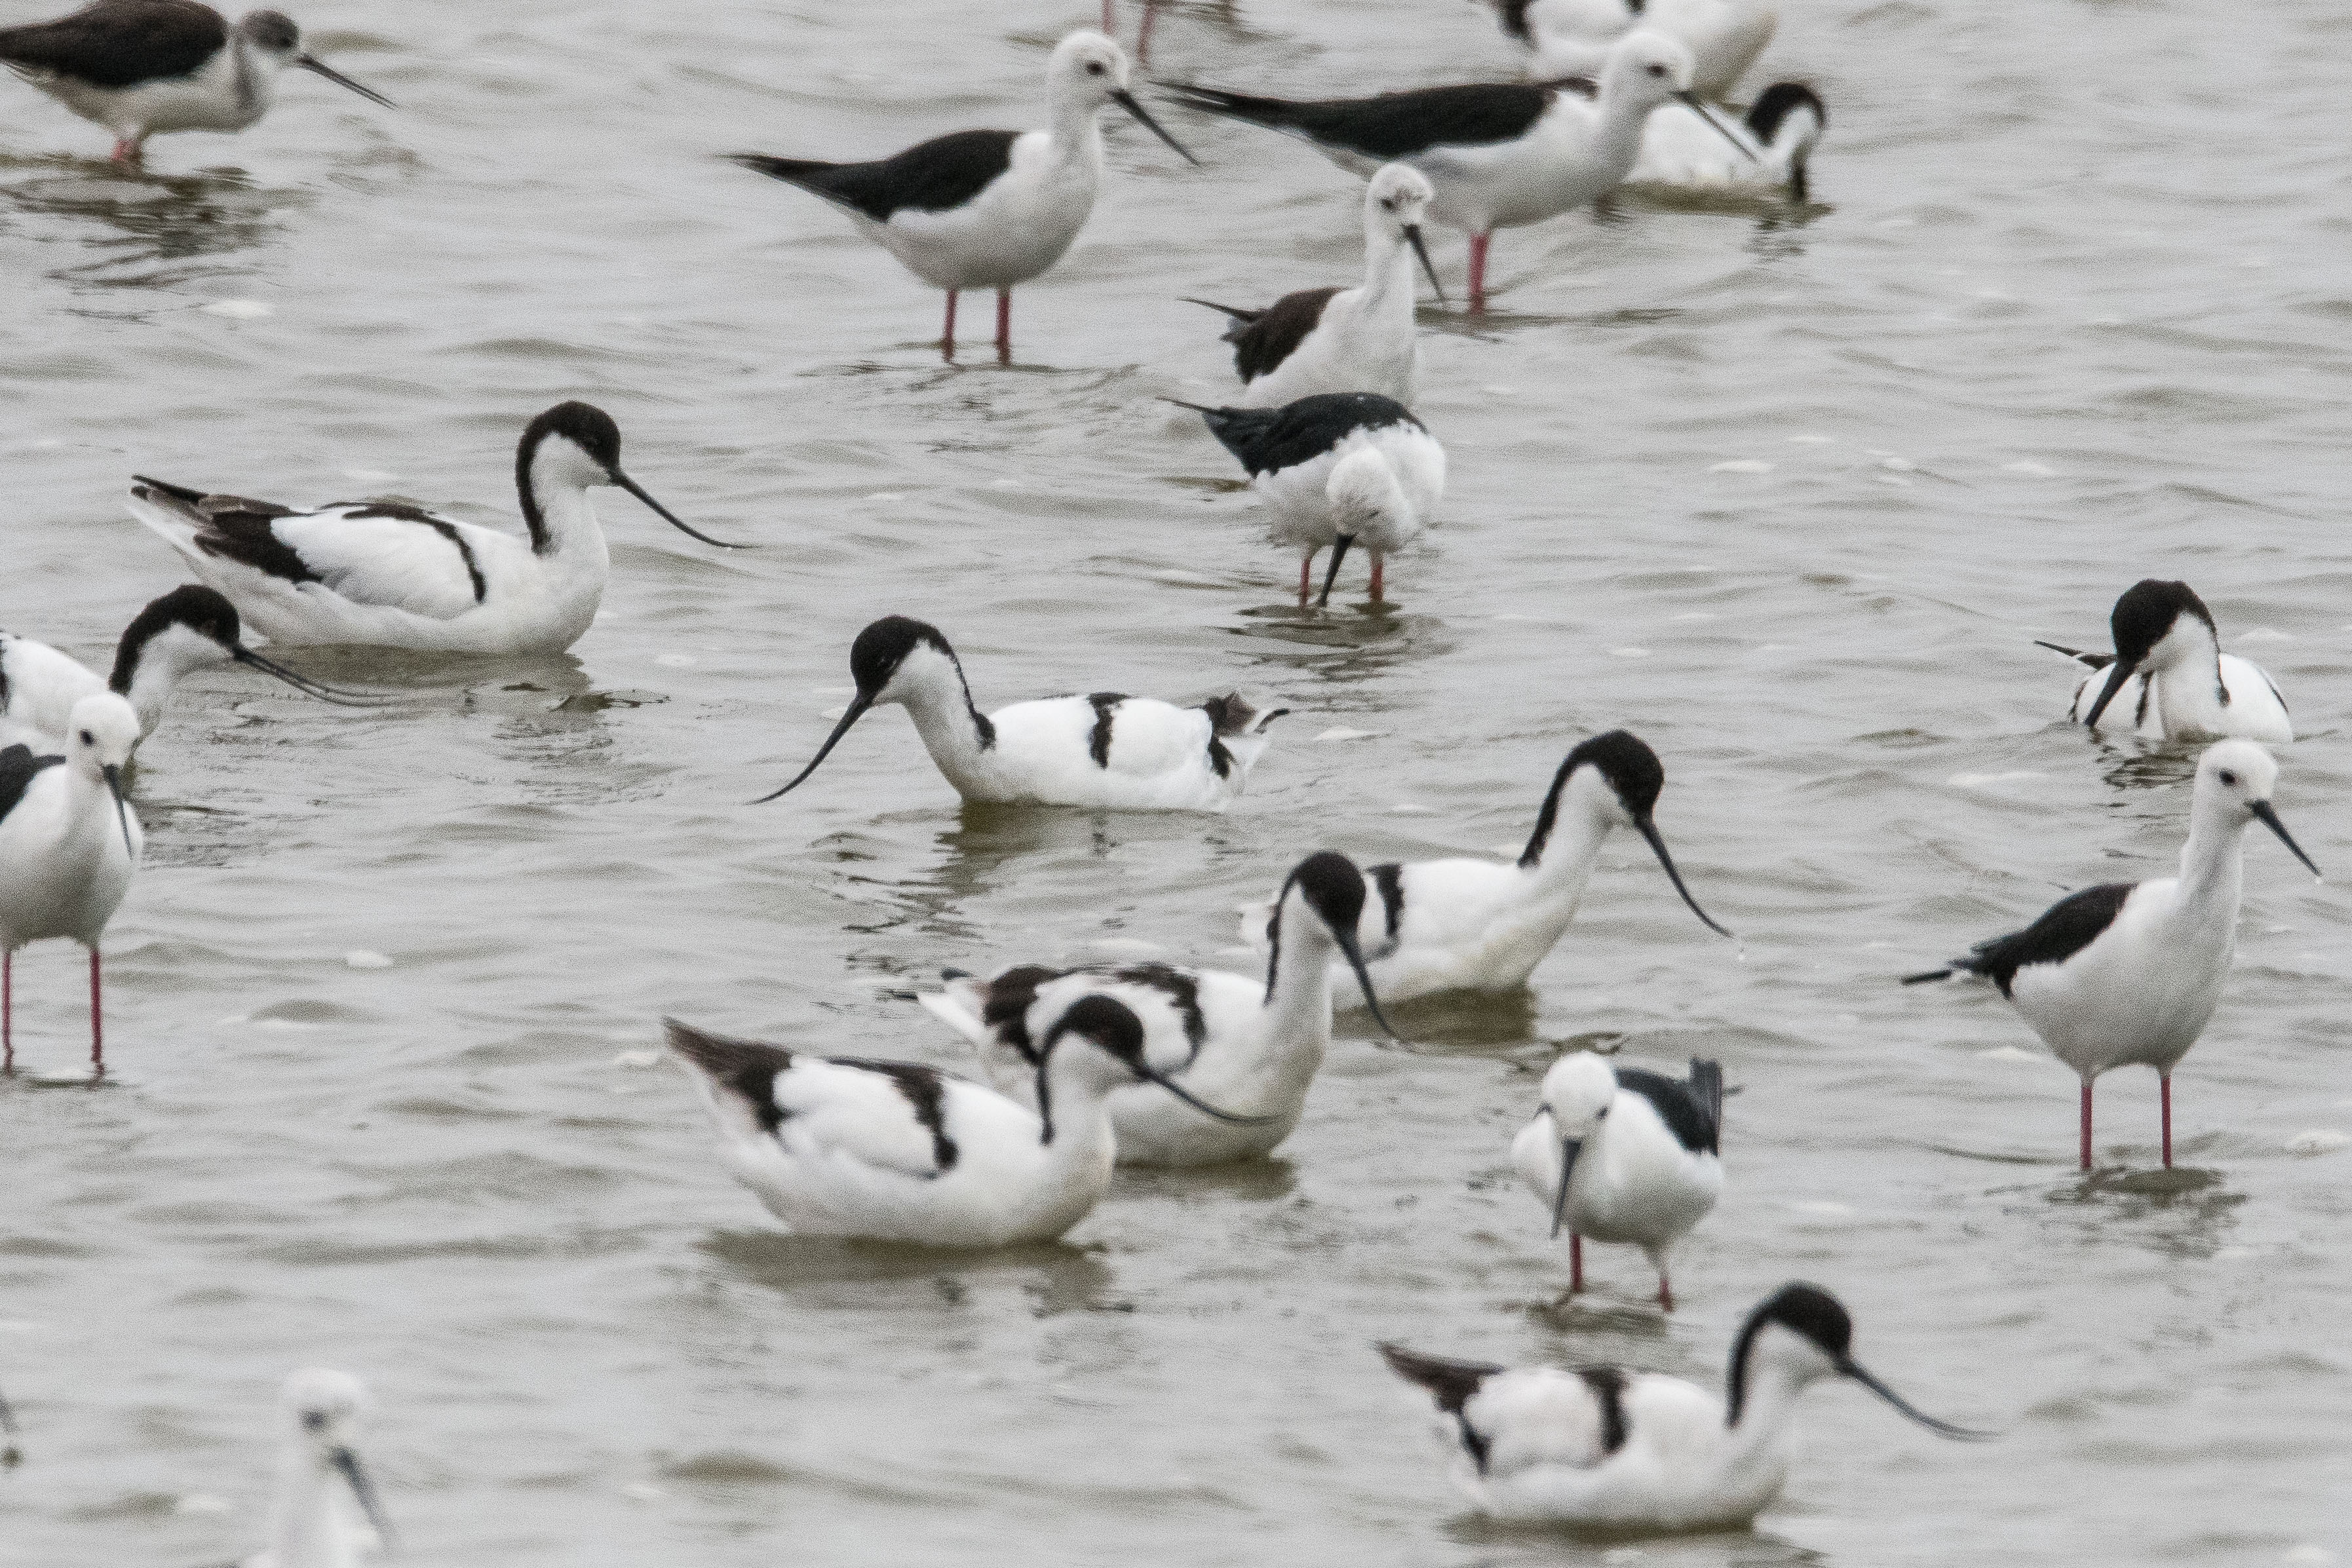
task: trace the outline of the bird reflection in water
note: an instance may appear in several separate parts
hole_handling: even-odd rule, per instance
[[[91,289],[167,287],[199,278],[237,275],[219,259],[257,248],[278,233],[283,209],[302,198],[296,193],[260,190],[246,175],[234,172],[136,177],[96,170],[85,160],[59,157],[0,160],[0,208],[18,234],[36,242],[79,246],[80,257],[49,270],[47,277]]]

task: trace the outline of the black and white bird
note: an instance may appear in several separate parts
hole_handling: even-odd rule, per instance
[[[2137,583],[2117,599],[2110,616],[2114,654],[2084,652],[2044,642],[2036,643],[2082,663],[2095,672],[2079,683],[2068,717],[2096,730],[2111,712],[2144,739],[2161,740],[2241,738],[2275,745],[2294,742],[2294,733],[2284,700],[2268,673],[2250,660],[2220,652],[2216,625],[2206,605],[2187,583],[2149,579]]]
[[[2159,1075],[2162,1162],[2173,1165],[2170,1077],[2216,1011],[2233,957],[2242,890],[2242,838],[2247,826],[2261,821],[2317,877],[2318,869],[2294,841],[2271,802],[2279,769],[2269,753],[2251,740],[2225,740],[2208,748],[2200,758],[2179,876],[2102,885],[2070,894],[2022,930],[1988,941],[1941,968],[1906,977],[1906,986],[1960,976],[1990,978],[2059,1059],[2080,1076],[2080,1165],[2086,1171],[2093,1166],[2093,1082],[2110,1068],[2150,1065]]]
[[[1513,1141],[1512,1164],[1550,1216],[1553,1237],[1565,1228],[1570,1235],[1570,1295],[1583,1291],[1582,1240],[1640,1246],[1657,1275],[1659,1305],[1670,1313],[1675,1304],[1668,1267],[1669,1249],[1714,1207],[1725,1183],[1719,1145],[1725,1082],[1719,1062],[1693,1058],[1688,1080],[1677,1080],[1637,1067],[1617,1066],[1588,1050],[1564,1053],[1545,1074],[1538,1113]]]
[[[1243,465],[1269,513],[1272,538],[1300,551],[1298,598],[1302,608],[1309,601],[1312,559],[1325,547],[1333,550],[1318,602],[1326,603],[1349,548],[1360,544],[1371,558],[1370,600],[1383,600],[1385,559],[1424,531],[1443,497],[1446,474],[1445,452],[1419,419],[1395,400],[1370,392],[1314,394],[1279,408],[1215,408],[1168,399],[1201,413],[1210,431]]]
[[[72,707],[84,697],[110,690],[127,699],[136,712],[142,739],[158,727],[179,681],[197,669],[232,662],[264,672],[299,692],[333,703],[366,705],[361,695],[318,683],[260,654],[241,642],[239,616],[226,597],[210,588],[189,584],[173,590],[147,604],[122,632],[110,676],[103,678],[52,646],[0,631],[0,745],[21,744],[60,750]]]
[[[1097,994],[1116,998],[1144,1023],[1146,1059],[1161,1078],[1113,1090],[1108,1102],[1122,1162],[1162,1166],[1218,1164],[1268,1154],[1294,1131],[1331,1039],[1333,967],[1343,963],[1378,1020],[1379,1005],[1353,936],[1367,896],[1364,877],[1346,857],[1324,851],[1295,867],[1276,900],[1268,931],[1271,951],[1265,978],[1154,964],[1090,966],[1066,969],[1024,963],[986,980],[951,970],[943,991],[921,996],[922,1005],[975,1046],[988,1078],[1007,1093],[1021,1093],[1034,1081],[1041,1042],[1076,999]],[[1178,1089],[1252,1117],[1247,1124],[1204,1121],[1173,1095]]]
[[[1809,162],[1827,126],[1826,108],[1814,89],[1804,84],[1780,81],[1765,89],[1733,130],[1745,152],[1730,148],[1717,131],[1717,120],[1705,120],[1684,105],[1667,104],[1653,112],[1644,130],[1640,155],[1626,183],[1667,186],[1704,192],[1754,193],[1783,192],[1799,204],[1810,200]]]
[[[620,486],[683,532],[709,545],[740,549],[698,532],[668,512],[620,467],[620,432],[609,414],[586,403],[568,401],[531,420],[517,445],[516,477],[526,537],[450,518],[400,500],[339,502],[306,510],[140,477],[130,490],[131,514],[173,546],[198,574],[275,643],[359,644],[478,654],[549,654],[570,648],[593,624],[610,572],[610,555],[588,492],[600,486]]]
[[[1791,1424],[1799,1398],[1812,1385],[1835,1377],[1857,1382],[1915,1422],[1947,1438],[1975,1439],[1991,1436],[1944,1423],[1916,1409],[1853,1358],[1852,1318],[1833,1295],[1815,1285],[1790,1282],[1753,1309],[1734,1342],[1722,1398],[1681,1378],[1610,1366],[1514,1368],[1424,1354],[1391,1344],[1380,1347],[1392,1371],[1433,1396],[1438,1440],[1451,1458],[1453,1477],[1480,1514],[1514,1523],[1629,1532],[1745,1527],[1780,1494],[1791,1456]]]
[[[141,737],[138,716],[125,698],[103,692],[80,699],[69,712],[63,755],[39,754],[23,744],[0,747],[0,1072],[14,1071],[13,958],[18,948],[35,941],[68,938],[88,948],[92,1072],[103,1074],[101,936],[136,873],[143,841],[139,821],[124,798],[122,774]]]
[[[1267,745],[1266,727],[1289,710],[1262,711],[1234,693],[1189,707],[1109,691],[1021,702],[983,716],[973,705],[959,658],[939,629],[920,621],[892,615],[867,625],[854,642],[849,661],[856,692],[811,762],[787,784],[753,803],[769,801],[796,788],[814,773],[856,720],[873,707],[896,704],[906,708],[936,766],[966,801],[1140,810],[1223,810],[1242,793],[1250,771]]]
[[[1286,294],[1264,309],[1252,309],[1191,300],[1223,313],[1232,319],[1223,340],[1234,346],[1235,369],[1245,385],[1238,407],[1276,408],[1311,394],[1375,392],[1409,405],[1412,402],[1420,358],[1415,312],[1414,260],[1417,256],[1443,303],[1444,293],[1425,248],[1421,225],[1433,193],[1426,178],[1406,164],[1390,164],[1374,173],[1364,194],[1365,281],[1357,287],[1307,289]]]
[[[1097,198],[1105,162],[1098,116],[1107,104],[1125,110],[1189,162],[1199,162],[1131,96],[1128,58],[1115,42],[1099,33],[1079,30],[1062,39],[1046,68],[1054,123],[1049,129],[1022,132],[990,130],[964,131],[927,141],[887,159],[863,162],[833,162],[750,153],[730,154],[731,161],[812,193],[833,204],[919,279],[947,292],[942,353],[953,358],[957,299],[962,290],[987,288],[997,291],[996,347],[1000,361],[1010,363],[1012,290],[1051,269],[1075,241]]]
[[[1293,101],[1184,84],[1164,84],[1190,107],[1298,135],[1339,166],[1368,178],[1388,162],[1407,162],[1432,182],[1432,216],[1468,235],[1470,308],[1485,309],[1487,248],[1495,230],[1539,223],[1586,204],[1620,184],[1635,164],[1647,116],[1661,104],[1680,100],[1715,122],[1690,90],[1690,54],[1681,44],[1655,32],[1640,31],[1617,41],[1593,83],[1564,80],[1439,87],[1352,99]]]
[[[1713,931],[1732,936],[1696,904],[1654,820],[1664,780],[1663,765],[1651,747],[1620,729],[1588,738],[1571,749],[1554,776],[1523,852],[1511,862],[1468,856],[1369,868],[1380,897],[1364,910],[1360,938],[1380,995],[1394,1002],[1452,989],[1503,992],[1519,990],[1571,924],[1602,848],[1612,831],[1628,828],[1643,836],[1685,904]]]
[[[1777,10],[1766,0],[1495,0],[1505,32],[1535,50],[1530,74],[1539,79],[1595,75],[1604,67],[1612,46],[1636,28],[1659,32],[1681,43],[1693,55],[1692,90],[1710,102],[1728,99],[1741,78],[1767,46],[1777,29]]]
[[[1143,1028],[1127,1007],[1097,994],[1072,1002],[1036,1042],[1030,1104],[918,1064],[818,1055],[708,1033],[669,1019],[667,1043],[694,1071],[722,1138],[722,1155],[730,1172],[793,1232],[967,1249],[1055,1240],[1087,1215],[1109,1186],[1117,1153],[1107,1098],[1124,1084],[1159,1082],[1199,1120],[1230,1114],[1169,1083],[1146,1057]]]
[[[394,1532],[355,1445],[360,1427],[373,1406],[367,1389],[358,1379],[339,1371],[313,1368],[295,1372],[284,1382],[279,1403],[289,1422],[279,1457],[276,1495],[270,1511],[266,1548],[229,1568],[358,1568],[366,1559],[394,1545]]]
[[[272,107],[278,73],[289,66],[310,71],[383,106],[392,107],[390,99],[325,65],[301,47],[299,27],[274,9],[250,12],[232,26],[218,11],[195,0],[96,0],[93,5],[50,21],[0,29],[0,62],[85,119],[110,129],[116,137],[112,159],[136,166],[150,135],[193,130],[238,132],[258,120]]]

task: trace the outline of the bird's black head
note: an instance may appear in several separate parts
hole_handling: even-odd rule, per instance
[[[2151,580],[2140,580],[2118,598],[2111,615],[2111,630],[2118,664],[2136,667],[2171,630],[2184,613],[2201,622],[2210,632],[2214,628],[2211,615],[2198,595],[2185,582]]]
[[[1787,117],[1800,108],[1810,109],[1823,128],[1827,125],[1826,107],[1812,88],[1796,82],[1777,82],[1767,88],[1752,104],[1746,116],[1746,124],[1759,142],[1769,143]]]
[[[1519,862],[1524,868],[1538,865],[1556,821],[1562,791],[1580,768],[1592,768],[1605,780],[1636,826],[1650,821],[1664,784],[1664,768],[1654,751],[1628,731],[1613,730],[1582,741],[1570,752],[1559,768],[1539,811],[1538,822]]]
[[[860,632],[851,648],[851,668],[859,695],[870,699],[878,695],[910,654],[919,647],[929,646],[954,662],[954,652],[941,632],[927,622],[894,614],[872,622]]]
[[[1367,896],[1362,873],[1348,857],[1334,852],[1318,852],[1301,862],[1290,873],[1276,905],[1277,911],[1294,887],[1333,933],[1354,934]]]
[[[278,54],[291,54],[299,50],[300,44],[299,31],[294,21],[282,13],[272,10],[260,10],[247,14],[238,24],[239,29],[252,44],[267,52]]]
[[[1785,1285],[1754,1311],[1749,1321],[1759,1326],[1774,1322],[1811,1342],[1834,1362],[1842,1363],[1849,1358],[1853,1336],[1853,1323],[1845,1308],[1827,1291],[1809,1283],[1794,1282]]]
[[[1074,1034],[1083,1038],[1142,1076],[1145,1070],[1145,1036],[1140,1021],[1129,1009],[1111,997],[1089,993],[1065,1010],[1047,1031],[1042,1054],[1048,1054],[1064,1036]]]
[[[609,474],[619,470],[621,437],[619,428],[610,415],[595,406],[578,401],[568,401],[546,410],[531,421],[522,436],[520,447],[525,467],[542,442],[550,436],[561,435],[570,441]]]
[[[119,643],[117,657],[108,684],[117,693],[127,693],[147,644],[174,625],[184,627],[231,653],[240,646],[240,618],[230,601],[210,587],[185,584],[149,602],[126,629]]]

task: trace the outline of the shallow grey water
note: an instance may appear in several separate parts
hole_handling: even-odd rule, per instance
[[[0,365],[10,548],[0,622],[100,661],[132,609],[184,574],[118,505],[131,471],[301,500],[377,488],[507,516],[511,440],[536,409],[580,394],[621,418],[632,472],[688,521],[765,549],[712,552],[614,497],[614,583],[574,658],[498,664],[302,655],[303,668],[407,694],[381,715],[325,708],[235,674],[206,678],[142,754],[150,862],[111,932],[113,1079],[103,1091],[0,1085],[0,1382],[26,1420],[29,1464],[0,1479],[0,1563],[199,1563],[257,1538],[283,1372],[323,1362],[367,1377],[382,1403],[368,1450],[415,1564],[1107,1563],[2321,1563],[2348,1555],[2346,1153],[2294,1154],[2298,1134],[2352,1128],[2342,896],[2252,840],[2240,974],[2178,1083],[2185,1174],[2076,1179],[2071,1081],[1999,1001],[1890,982],[2087,882],[2160,873],[2183,831],[2188,757],[2095,744],[2057,721],[2071,678],[2032,637],[2097,644],[2113,595],[2140,575],[2186,576],[2297,706],[2279,808],[2323,867],[2350,867],[2341,446],[2352,331],[2337,67],[2352,26],[2326,5],[1794,3],[1763,68],[1819,82],[1835,116],[1808,215],[1621,205],[1499,239],[1497,316],[1433,314],[1424,408],[1455,467],[1444,526],[1391,572],[1394,611],[1297,618],[1219,448],[1155,397],[1228,386],[1213,319],[1173,296],[1258,298],[1356,269],[1357,186],[1290,142],[1171,113],[1205,172],[1120,126],[1106,199],[1069,262],[1020,300],[1018,366],[935,362],[936,302],[812,202],[709,158],[735,147],[851,156],[966,124],[1030,122],[1045,50],[1091,7],[425,3],[306,11],[320,52],[402,102],[389,113],[306,78],[247,136],[159,141],[146,182],[106,172],[103,133],[0,81],[0,265],[15,284]],[[900,994],[938,968],[1091,954],[1107,939],[1240,967],[1232,911],[1322,845],[1379,859],[1516,843],[1566,747],[1622,724],[1664,757],[1664,831],[1735,947],[1698,926],[1633,840],[1612,842],[1585,912],[1526,1000],[1401,1009],[1410,1051],[1348,1028],[1280,1159],[1211,1175],[1127,1176],[1066,1246],[971,1259],[787,1239],[718,1168],[688,1085],[642,1061],[665,1011],[791,1043],[959,1064],[958,1048]],[[1947,1447],[1851,1390],[1818,1393],[1789,1495],[1754,1534],[1611,1548],[1469,1524],[1371,1341],[1502,1359],[1617,1360],[1713,1379],[1740,1313],[1788,1277],[1828,1283],[1855,1310],[1864,1359],[1924,1407],[2007,1437]],[[857,626],[889,611],[925,615],[956,638],[984,704],[1102,685],[1190,699],[1240,685],[1295,706],[1242,806],[1220,820],[962,813],[898,715],[869,720],[806,789],[753,810],[821,738]],[[1601,1034],[1645,1061],[1719,1054],[1733,1077],[1728,1195],[1682,1258],[1685,1311],[1660,1323],[1637,1256],[1600,1253],[1593,1297],[1556,1310],[1566,1266],[1504,1157],[1557,1043]],[[1449,0],[1245,0],[1164,16],[1155,70],[1301,94],[1466,78],[1516,64],[1478,8]],[[47,947],[19,962],[20,1040],[42,1074],[69,1075],[80,1047],[77,954]],[[2155,1164],[2153,1082],[2125,1073],[2102,1085],[2104,1158],[2142,1174]]]

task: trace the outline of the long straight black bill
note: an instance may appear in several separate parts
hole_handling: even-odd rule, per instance
[[[1335,939],[1359,982],[1368,1009],[1375,1020],[1391,1040],[1400,1044],[1403,1043],[1382,1013],[1364,960],[1353,934],[1349,932],[1334,932]]]
[[[129,831],[127,804],[123,795],[120,767],[107,764],[101,771],[117,807],[119,825],[127,853],[135,861],[138,853]]]
[[[1170,1079],[1146,1068],[1140,1074],[1144,1081],[1156,1084],[1192,1107],[1214,1119],[1234,1124],[1263,1124],[1277,1121],[1278,1117],[1244,1115],[1227,1112],[1209,1104],[1196,1097]]]
[[[1340,534],[1336,538],[1328,567],[1326,580],[1318,601],[1318,608],[1328,607],[1328,601],[1345,555],[1354,541],[1354,535]]]
[[[239,648],[230,655],[234,661],[258,670],[309,695],[343,706],[370,706],[396,699],[388,695],[360,693],[330,686],[311,679],[266,658],[251,649]]]
[[[719,548],[737,549],[754,548],[750,545],[719,540],[698,531],[672,514],[635,481],[616,469],[610,474],[611,480],[680,530],[701,541]]]
[[[1562,1154],[1562,1169],[1554,1204],[1550,1237],[1556,1240],[1564,1226],[1565,1213],[1573,1169],[1580,1155],[1583,1139],[1563,1138],[1561,1143]]]
[[[1438,303],[1447,303],[1438,275],[1425,246],[1422,232],[1418,225],[1405,226],[1403,234],[1419,259],[1431,283]]]
[[[1195,166],[1200,166],[1201,161],[1180,142],[1150,115],[1127,89],[1117,89],[1109,94],[1110,99],[1124,109],[1172,149]]]
[[[1839,1371],[1844,1375],[1857,1381],[1909,1418],[1943,1437],[1958,1440],[1989,1440],[1998,1434],[1962,1427],[1937,1419],[1916,1408],[1858,1364],[1848,1359],[1840,1365]]]
[[[2135,673],[2135,667],[2119,657],[2108,668],[2108,677],[2093,706],[2083,721],[2088,727],[2095,726],[2100,716]]]
[[[394,1533],[378,1500],[373,1488],[355,1455],[350,1448],[338,1447],[330,1454],[330,1461],[348,1483],[384,1549],[389,1551],[394,1543]]]
[[[1636,825],[1649,843],[1678,894],[1702,922],[1714,931],[1727,937],[1735,935],[1712,919],[1697,904],[1684,883],[1661,836],[1652,821],[1646,819]]]
[[[750,802],[753,804],[766,803],[794,789],[815,770],[855,722],[873,706],[871,698],[860,693],[849,705],[813,760],[793,780],[771,794]]]
[[[2324,874],[2294,841],[2269,802],[2265,800],[2250,802],[2249,809],[2255,819],[2263,822],[2315,877],[2324,880]]]
[[[1760,163],[1761,160],[1757,152],[1716,117],[1705,104],[1691,91],[1680,91],[1675,96],[1712,128],[1725,140],[1751,162]]]
[[[306,53],[296,56],[293,63],[302,68],[307,69],[386,108],[396,108],[393,101],[378,92],[335,70],[312,56]]]

